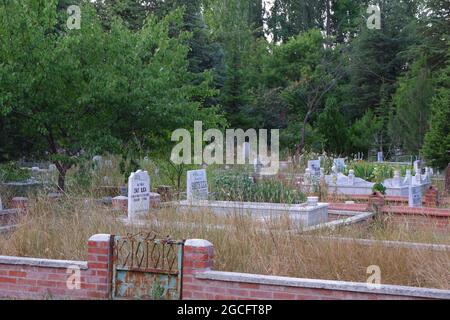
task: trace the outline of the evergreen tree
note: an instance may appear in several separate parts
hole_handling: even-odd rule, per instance
[[[450,64],[450,60],[447,64],[447,68],[442,72],[438,80],[438,91],[431,104],[431,114],[429,123],[430,127],[429,131],[426,134],[422,151],[425,158],[431,165],[437,168],[444,169],[450,162]]]

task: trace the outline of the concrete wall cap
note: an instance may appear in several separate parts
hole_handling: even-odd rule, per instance
[[[54,268],[61,268],[78,267],[81,269],[88,269],[87,262],[81,261],[59,260],[54,260],[33,258],[29,258],[8,256],[0,256],[0,264],[7,265],[13,265],[32,266]]]
[[[362,283],[326,280],[295,278],[249,274],[215,271],[205,271],[194,276],[199,279],[212,280],[230,282],[236,282],[251,283],[278,286],[299,287],[332,290],[356,292],[374,294],[425,298],[438,299],[450,299],[450,290],[444,290],[428,288],[411,287],[392,285],[382,285],[378,288],[369,288],[367,283]]]
[[[111,235],[107,234],[96,234],[98,235],[93,235],[89,240],[89,241],[102,242],[109,242],[111,237]]]
[[[206,240],[200,239],[190,239],[185,242],[185,246],[196,247],[212,247],[213,245],[212,243]]]

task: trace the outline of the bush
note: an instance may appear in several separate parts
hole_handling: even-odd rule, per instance
[[[372,190],[375,194],[375,192],[379,192],[383,195],[386,195],[386,187],[381,183],[377,183],[373,186]]]
[[[286,187],[281,181],[273,180],[265,180],[257,183],[253,182],[252,178],[245,174],[228,174],[230,173],[217,176],[214,181],[214,186],[215,196],[217,200],[226,201],[260,202],[279,203],[289,203],[287,204],[301,203],[305,202],[306,198],[304,194],[291,188]]]
[[[7,162],[9,163],[1,164],[0,167],[0,181],[3,182],[23,181],[27,180],[31,178],[31,173],[30,171],[25,169],[21,169],[15,162]]]

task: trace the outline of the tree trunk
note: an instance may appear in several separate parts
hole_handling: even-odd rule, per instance
[[[305,138],[306,132],[306,125],[308,124],[311,112],[312,111],[308,111],[303,122],[303,127],[301,128],[300,135],[300,141],[296,148],[296,152],[295,155],[297,159],[301,154],[305,145],[306,136]]]
[[[56,166],[58,170],[58,187],[59,191],[64,192],[65,190],[65,183],[66,175],[68,168],[65,166],[59,163],[55,163]]]

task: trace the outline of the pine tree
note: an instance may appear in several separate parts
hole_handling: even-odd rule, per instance
[[[424,156],[433,167],[444,169],[450,162],[450,62],[447,67],[442,73],[439,78],[438,85],[440,87],[436,96],[435,96],[431,105],[431,114],[429,123],[430,127],[429,131],[426,133],[424,145],[422,151]]]

